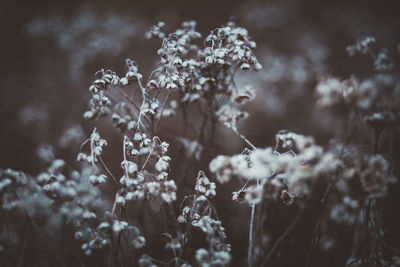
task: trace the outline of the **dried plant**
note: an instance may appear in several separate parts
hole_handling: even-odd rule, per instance
[[[350,56],[371,55],[374,72],[370,78],[354,75],[344,78],[321,74],[315,87],[316,107],[335,116],[344,126],[328,144],[320,144],[314,137],[283,130],[276,133],[274,147],[258,147],[242,133],[240,123],[251,115],[243,109],[256,98],[257,91],[251,85],[241,86],[236,83],[240,73],[263,70],[254,52],[256,45],[246,29],[231,22],[210,32],[205,38],[198,32],[194,21],[187,21],[169,35],[164,31],[165,23],[159,22],[146,33],[146,38],[159,40],[162,47],[156,51],[160,59],[147,78],[135,60],[125,60],[126,72],[121,75],[114,71],[102,69],[96,72],[90,88],[89,108],[82,116],[96,126],[81,145],[76,164],[56,158],[50,146],[42,146],[38,153],[46,170],[34,176],[8,169],[0,171],[1,222],[0,227],[0,259],[18,266],[27,265],[26,251],[35,250],[39,261],[57,264],[91,266],[96,259],[99,266],[254,266],[285,266],[285,245],[289,246],[301,230],[300,225],[306,221],[311,231],[304,249],[307,253],[299,266],[319,265],[319,255],[333,250],[343,242],[334,236],[335,231],[351,231],[353,244],[348,251],[348,266],[398,266],[400,250],[388,244],[383,209],[397,184],[400,105],[400,80],[395,68],[395,61],[386,48],[374,52],[375,39],[371,37],[361,39],[346,49]],[[235,201],[247,207],[249,212],[246,260],[236,261],[225,225],[230,224],[219,213],[217,205],[226,190],[234,189],[227,203]],[[219,142],[221,134],[228,130],[243,142],[244,150],[227,156]],[[84,135],[82,128],[76,124],[59,138],[59,146],[64,148],[76,144]],[[280,211],[292,214],[277,231],[272,227],[274,218]],[[112,155],[118,162],[118,169],[106,152],[110,145],[120,144],[120,155]],[[108,124],[114,126],[116,139],[107,138],[102,129]],[[175,122],[176,132],[164,126],[171,121]],[[300,75],[293,82],[308,78]]]

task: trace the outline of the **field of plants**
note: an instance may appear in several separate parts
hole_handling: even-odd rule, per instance
[[[244,1],[187,1],[141,2],[71,1],[62,6],[51,1],[24,4],[8,3],[0,13],[2,34],[0,80],[0,266],[152,267],[157,266],[194,267],[257,266],[360,266],[400,266],[400,75],[400,22],[397,1],[302,1],[298,0]]]

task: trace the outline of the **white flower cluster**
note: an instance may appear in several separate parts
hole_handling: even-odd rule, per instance
[[[78,230],[75,235],[78,239],[83,237],[82,229],[88,229],[89,225],[97,218],[97,214],[103,210],[105,205],[98,190],[91,183],[92,169],[86,168],[80,172],[76,171],[71,171],[68,175],[64,175],[64,169],[65,161],[53,158],[51,161],[47,156],[47,160],[48,167],[46,171],[41,173],[36,177],[29,177],[22,173],[9,170],[0,170],[0,195],[2,204],[1,209],[5,211],[19,210],[23,212],[32,219],[40,218],[50,235],[61,230],[62,225],[67,224]],[[96,233],[92,233],[88,243],[84,243],[82,247],[88,255],[90,249],[107,243],[106,239],[102,238]]]
[[[327,77],[320,80],[317,86],[316,91],[318,98],[317,104],[323,107],[333,106],[344,102],[345,103],[353,104],[360,108],[365,110],[371,108],[376,100],[376,98],[378,95],[378,84],[374,81],[368,79],[360,83],[358,80],[353,77],[349,79],[342,81],[336,78]]]
[[[107,245],[111,243],[113,233],[114,234],[126,234],[128,237],[131,236],[130,243],[135,249],[140,249],[144,247],[146,243],[146,239],[141,235],[139,230],[136,226],[129,225],[127,221],[117,220],[105,220],[100,222],[96,228],[93,228],[90,226],[83,228],[75,233],[75,238],[79,240],[86,241],[80,246],[86,255],[92,254],[93,250],[97,250],[101,249]]]
[[[89,88],[89,91],[93,94],[89,102],[90,109],[84,113],[84,118],[91,119],[98,117],[102,117],[107,116],[110,112],[111,101],[108,96],[106,96],[105,92],[110,84],[119,84],[119,77],[114,73],[110,71],[106,71],[102,70],[102,71],[96,73],[96,76],[101,75],[99,78],[97,78]]]
[[[155,116],[158,112],[159,103],[157,99],[149,99],[147,91],[142,84],[142,79],[143,75],[139,73],[137,63],[130,59],[126,59],[126,68],[127,70],[124,77],[120,78],[116,73],[109,70],[103,71],[105,70],[98,71],[95,76],[99,76],[90,87],[89,90],[91,92],[92,96],[89,102],[90,109],[84,113],[84,117],[88,119],[94,119],[100,117],[104,117],[110,114],[113,108],[115,111],[112,116],[112,120],[116,126],[122,130],[127,129],[134,132],[142,125],[141,117],[144,115],[151,117]],[[107,94],[107,89],[111,86],[119,89],[126,99],[127,98],[130,104],[134,103],[121,88],[136,83],[140,89],[142,97],[142,102],[139,109],[135,104],[132,105],[139,110],[139,113],[136,120],[133,119],[133,111],[123,102],[117,102],[114,108],[110,106],[113,104]],[[117,111],[118,109],[122,109],[125,113],[124,115],[119,115]]]
[[[216,113],[216,114],[220,122],[222,122],[225,126],[229,128],[235,129],[237,128],[237,124],[240,120],[245,119],[248,117],[248,113],[243,111],[241,111],[234,106],[228,104],[224,104]]]
[[[152,78],[148,83],[146,87],[157,90],[166,89],[171,91],[180,89],[180,101],[176,102],[167,109],[167,114],[173,114],[178,106],[197,101],[203,101],[218,95],[216,99],[220,101],[226,96],[225,100],[213,112],[217,112],[221,120],[235,127],[238,119],[246,117],[246,113],[238,110],[236,106],[255,99],[255,92],[253,88],[247,86],[239,90],[235,87],[234,78],[237,68],[247,70],[251,68],[259,70],[261,66],[251,50],[256,46],[244,28],[238,27],[231,22],[225,27],[215,29],[205,39],[204,43],[206,47],[202,50],[197,44],[202,35],[195,30],[196,23],[192,21],[183,23],[181,28],[163,38],[162,47],[157,51],[161,58],[160,65],[152,74]],[[160,30],[162,23],[155,26],[148,32],[148,36],[165,36]]]
[[[220,64],[230,64],[230,62],[235,62],[239,63],[240,68],[246,70],[253,68],[259,71],[262,67],[250,49],[256,48],[256,44],[248,34],[248,32],[245,28],[238,27],[231,21],[227,26],[216,29],[207,36],[206,40],[210,45],[204,52],[206,57],[205,61],[209,63]]]
[[[375,38],[369,36],[367,37],[359,38],[355,44],[347,47],[346,50],[350,56],[353,56],[357,54],[357,53],[364,54],[368,53],[370,50],[372,45],[376,42]]]
[[[354,46],[348,48],[349,51],[356,51],[363,54],[367,53],[371,55],[374,60],[374,69],[379,72],[371,76],[362,79],[352,76],[342,81],[337,78],[330,77],[321,79],[316,88],[316,93],[318,98],[317,105],[324,107],[336,107],[342,109],[346,106],[351,110],[353,110],[363,117],[366,124],[374,129],[379,131],[391,129],[395,129],[397,120],[400,116],[400,85],[397,74],[394,69],[394,58],[389,54],[389,50],[383,48],[379,54],[375,55],[370,46],[375,40],[369,37],[362,40]]]
[[[341,101],[342,97],[342,83],[339,79],[335,78],[326,77],[322,79],[321,78],[316,88],[316,92],[318,96],[318,100],[317,104],[323,107],[326,106],[330,106],[337,103]]]
[[[242,175],[242,170],[246,170],[248,167],[247,157],[244,155],[235,155],[231,157],[227,156],[219,155],[210,162],[209,167],[210,171],[215,174],[218,182],[223,183],[228,182],[233,175]]]
[[[201,266],[228,266],[231,260],[230,249],[230,245],[225,243],[224,241],[226,237],[224,229],[221,225],[221,221],[213,219],[208,216],[202,216],[199,220],[192,222],[192,225],[200,229],[206,234],[209,245],[209,249],[208,251],[203,248],[198,249],[196,252],[196,259],[197,263]]]
[[[107,142],[105,139],[101,138],[99,134],[96,130],[96,128],[95,128],[92,133],[89,140],[88,139],[90,146],[90,154],[88,155],[82,152],[78,154],[77,159],[79,161],[85,161],[93,165],[98,162],[98,157],[102,155],[103,149],[107,144]]]
[[[210,164],[210,171],[216,174],[218,181],[225,182],[229,180],[234,175],[247,179],[251,179],[259,181],[258,185],[252,185],[233,194],[233,199],[250,203],[259,203],[264,196],[268,199],[279,199],[288,204],[292,204],[294,196],[299,196],[309,193],[310,188],[316,179],[323,177],[330,178],[341,165],[341,160],[331,152],[324,151],[322,147],[315,145],[311,138],[285,131],[281,131],[276,135],[277,147],[286,149],[286,153],[279,153],[271,148],[252,150],[248,156],[244,155],[235,155],[231,157],[221,156],[216,157]],[[299,152],[295,155],[293,151],[287,149],[294,149]]]
[[[389,185],[389,184],[395,182],[394,176],[390,174],[389,169],[389,165],[387,161],[380,155],[373,155],[368,157],[365,161],[366,161],[366,165],[365,169],[361,170],[360,179],[362,187],[368,195],[369,197],[373,198],[386,197]]]
[[[221,221],[211,218],[216,215],[215,209],[209,200],[216,195],[216,185],[208,179],[203,171],[199,171],[195,187],[195,194],[191,196],[187,196],[184,200],[188,202],[183,208],[181,213],[177,219],[178,222],[200,229],[206,236],[207,241],[209,245],[209,251],[202,248],[198,249],[196,253],[196,261],[201,266],[227,266],[231,260],[230,251],[230,245],[225,243],[226,236],[224,227],[222,227]]]
[[[358,211],[359,204],[357,200],[354,200],[349,197],[350,196],[346,196],[342,198],[342,203],[335,204],[332,208],[330,214],[330,219],[336,223],[341,224],[354,225],[357,219]]]
[[[195,190],[197,194],[202,195],[202,194],[206,196],[207,198],[211,198],[215,197],[216,193],[216,187],[215,183],[209,181],[209,180],[205,175],[203,171],[199,171],[199,173],[196,181]]]
[[[120,178],[120,182],[122,189],[117,197],[117,203],[123,205],[130,200],[142,200],[146,198],[154,198],[160,195],[165,202],[170,203],[176,200],[176,192],[177,188],[175,182],[172,180],[167,180],[169,167],[170,157],[166,155],[168,151],[169,144],[161,141],[158,137],[154,137],[153,140],[148,139],[145,134],[135,133],[133,140],[131,140],[125,136],[124,143],[124,159],[121,163],[121,166],[124,171],[124,175]],[[143,166],[139,168],[138,164],[128,159],[128,157],[137,157],[140,155],[146,156],[146,160]],[[150,166],[149,162],[151,158],[155,158],[154,167]]]
[[[165,36],[165,35],[161,30],[161,28],[165,26],[165,23],[161,21],[157,23],[157,25],[152,26],[148,32],[146,32],[146,36],[148,39],[155,38],[163,39]]]
[[[53,201],[49,199],[37,183],[31,177],[27,177],[24,173],[15,171],[10,169],[0,169],[0,197],[1,203],[0,210],[5,211],[20,210],[28,212],[32,216],[48,215]]]
[[[103,175],[96,176],[90,168],[85,168],[80,172],[76,171],[72,171],[68,177],[67,177],[62,174],[62,165],[55,171],[51,168],[54,166],[54,162],[60,162],[60,160],[55,159],[48,169],[48,171],[40,174],[36,178],[39,185],[43,188],[43,192],[45,192],[57,208],[57,214],[66,218],[68,222],[72,222],[76,226],[80,226],[85,221],[93,219],[97,217],[95,210],[102,210],[103,201],[99,196],[101,192],[92,185],[97,184]]]

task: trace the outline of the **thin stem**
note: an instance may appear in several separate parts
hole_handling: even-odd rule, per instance
[[[119,184],[116,178],[111,172],[103,160],[101,156],[99,156],[100,162],[103,167],[112,178],[116,185],[118,186]]]
[[[96,127],[95,127],[92,133],[90,140],[91,156],[92,160],[92,164],[93,168],[95,168],[95,164],[94,149],[94,140],[93,135],[94,135],[96,131]]]
[[[170,96],[170,92],[169,91],[167,95],[164,103],[160,113],[160,117],[154,132],[157,133],[161,123],[161,119],[163,115],[162,114],[168,102],[169,96]]]
[[[248,266],[251,267],[252,265],[252,259],[253,241],[253,233],[255,209],[256,204],[252,204],[251,215],[250,223],[249,236],[248,256]]]
[[[129,178],[127,166],[126,150],[126,143],[127,137],[125,134],[123,142],[123,154],[124,164],[124,168],[126,179],[128,179]]]
[[[127,94],[120,88],[118,86],[118,89],[121,93],[128,101],[130,103],[136,108],[139,114],[138,115],[139,117],[141,113],[141,109],[135,104],[133,100],[131,100]],[[147,118],[146,116],[145,118],[146,122],[150,125],[150,123]]]
[[[118,197],[119,195],[119,191],[116,192],[118,193],[116,193],[112,208],[111,214],[114,215],[115,213],[116,206]]]
[[[150,158],[154,151],[156,145],[154,144],[150,152],[143,165],[140,171],[141,172],[143,171]]]
[[[256,148],[243,134],[239,133],[236,127],[232,127],[231,129],[243,140],[254,150],[256,150]]]
[[[130,103],[136,108],[138,112],[140,112],[140,108],[135,104],[133,100],[131,100],[127,94],[120,88],[118,86],[118,89],[121,93],[128,101]]]
[[[252,204],[251,214],[249,230],[249,238],[248,255],[248,263],[249,267],[253,266],[252,265],[253,259],[252,260],[253,242],[253,230],[254,226],[255,210],[256,204]],[[259,181],[257,178],[257,186],[259,185]]]

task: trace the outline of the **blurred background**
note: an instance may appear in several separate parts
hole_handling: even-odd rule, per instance
[[[353,72],[360,77],[371,75],[373,60],[367,57],[349,58],[345,50],[346,46],[354,44],[358,37],[371,36],[376,38],[378,47],[386,47],[397,52],[400,39],[400,4],[396,1],[350,1],[288,0],[272,1],[209,0],[197,1],[179,0],[157,1],[83,1],[72,0],[68,1],[4,1],[0,10],[1,41],[0,46],[0,168],[11,168],[35,175],[43,168],[36,154],[40,145],[49,144],[53,146],[57,156],[73,163],[80,146],[62,135],[69,129],[83,141],[93,131],[94,123],[85,121],[82,116],[90,96],[88,90],[96,71],[103,68],[113,70],[120,74],[124,73],[124,59],[131,58],[138,62],[140,71],[147,77],[156,65],[158,58],[156,52],[160,45],[159,41],[145,39],[145,33],[151,25],[161,21],[166,23],[166,32],[173,31],[184,20],[197,20],[198,30],[205,36],[212,29],[225,24],[230,20],[247,29],[257,44],[255,53],[264,69],[256,73],[240,73],[237,77],[237,86],[252,85],[257,91],[256,101],[244,107],[250,114],[250,119],[240,126],[240,131],[259,148],[274,145],[274,135],[281,129],[314,136],[319,144],[325,144],[338,133],[342,122],[334,113],[316,109],[314,90],[318,78],[328,74],[347,79]],[[110,143],[105,152],[105,159],[117,168],[120,161],[120,145],[113,146],[114,139],[119,141],[119,133],[110,126],[105,125],[101,133]],[[231,221],[227,228],[228,236],[237,229],[242,229],[231,242],[234,248],[234,257],[243,258],[247,252],[245,247],[240,247],[241,240],[247,237],[248,219],[241,221]],[[220,140],[223,154],[240,153],[245,145],[232,132],[221,129],[229,142]],[[240,214],[240,208],[248,214],[248,209],[233,204],[234,213],[227,210],[225,214]],[[225,192],[228,202],[231,189],[217,188]],[[173,132],[174,126],[170,124],[163,125]],[[197,167],[207,169],[207,163]]]

